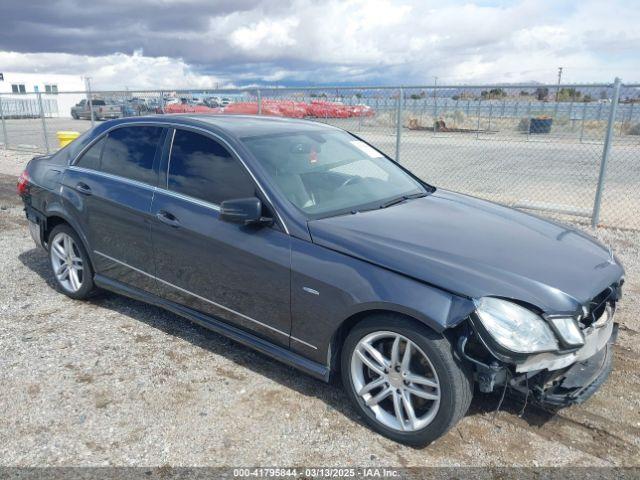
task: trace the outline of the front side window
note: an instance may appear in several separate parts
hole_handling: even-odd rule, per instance
[[[22,93],[22,94],[26,93],[26,88],[24,84],[12,84],[12,93]]]
[[[169,163],[168,176],[168,189],[177,192],[215,204],[219,204],[226,200],[255,196],[255,187],[247,171],[221,144],[206,136],[185,130],[176,130]]]
[[[267,171],[286,198],[311,218],[318,218],[360,210],[377,208],[405,196],[420,196],[427,193],[424,186],[372,147],[345,132],[309,131],[242,138],[243,142]]]
[[[123,127],[112,131],[108,134],[102,155],[101,168],[103,172],[150,184],[156,184],[153,169],[154,159],[162,133],[162,127],[146,126]]]

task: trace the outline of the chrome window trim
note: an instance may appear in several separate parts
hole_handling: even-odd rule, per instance
[[[67,168],[72,171],[77,171],[87,173],[89,173],[136,186],[149,190],[155,193],[157,192],[199,205],[217,211],[221,210],[219,206],[214,204],[178,193],[161,188],[152,186],[138,181],[96,170],[83,168],[84,167],[71,166]]]
[[[301,343],[309,347],[317,350],[317,347],[293,336],[276,328],[254,319],[248,316],[230,308],[180,287],[128,264],[99,251],[93,250],[94,253],[105,258],[135,271],[146,276],[194,297],[218,307],[243,318],[275,332],[297,342]]]
[[[117,181],[119,181],[143,188],[148,190],[155,191],[157,187],[155,187],[146,183],[120,176],[104,172],[97,170],[80,167],[73,165],[68,167],[69,170],[74,171],[93,174]]]
[[[223,144],[235,157],[240,162],[251,177],[271,207],[287,235],[290,235],[289,229],[279,213],[275,208],[271,199],[261,184],[235,149],[223,138],[217,134],[201,127],[171,122],[167,122],[150,120],[143,122],[127,122],[119,123],[109,128],[98,137],[94,139],[78,153],[68,166],[74,166],[87,149],[100,139],[116,129],[131,126],[154,126],[162,128],[166,127],[170,127],[174,129],[170,147],[170,156],[172,152],[173,142],[175,135],[175,130],[179,128],[187,130],[195,130],[204,134]],[[204,202],[215,209],[219,210],[219,205],[206,202]],[[171,158],[169,155],[167,167],[167,188],[168,186],[168,178],[169,164]],[[85,169],[88,171],[102,173],[95,170]],[[199,200],[194,198],[184,195],[190,199]],[[124,177],[118,177],[127,180],[131,180]],[[174,193],[166,188],[167,192]]]
[[[220,211],[220,206],[200,199],[162,188],[156,188],[155,191],[162,194],[166,195],[186,201],[207,208],[209,208],[216,211]]]

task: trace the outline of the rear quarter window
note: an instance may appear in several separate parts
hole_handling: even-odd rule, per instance
[[[154,159],[162,133],[162,127],[146,126],[135,126],[133,127],[125,127],[114,130],[108,134],[102,155],[101,168],[103,172],[150,184],[156,184],[153,169]]]
[[[102,150],[105,143],[106,137],[103,137],[91,146],[79,159],[76,164],[78,166],[84,168],[96,170],[100,170],[100,163]]]

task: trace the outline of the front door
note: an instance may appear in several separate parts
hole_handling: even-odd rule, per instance
[[[170,150],[171,154],[166,169],[166,184],[155,193],[151,211],[153,216],[152,229],[158,284],[162,297],[221,319],[284,346],[289,346],[290,320],[290,238],[277,227],[247,227],[219,220],[219,205],[223,200],[256,196],[256,185],[242,164],[218,141],[208,136],[189,130],[177,129]]]

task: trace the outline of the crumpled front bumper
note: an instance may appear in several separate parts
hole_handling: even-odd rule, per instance
[[[618,329],[618,324],[614,323],[611,335],[603,348],[589,358],[574,364],[561,371],[549,372],[549,377],[542,376],[529,383],[530,391],[539,403],[546,406],[561,407],[582,403],[595,393],[606,380],[612,371],[613,359],[613,345],[617,339]]]

